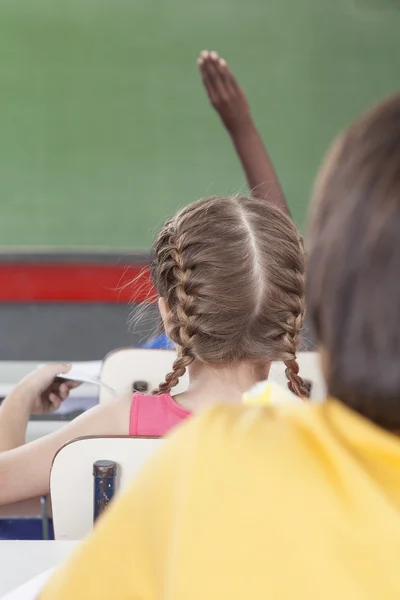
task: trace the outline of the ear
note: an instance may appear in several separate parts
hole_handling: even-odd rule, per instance
[[[161,297],[158,300],[158,306],[163,323],[165,332],[167,333],[167,337],[169,332],[168,319],[169,308],[165,298]]]

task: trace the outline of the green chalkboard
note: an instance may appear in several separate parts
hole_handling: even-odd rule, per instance
[[[175,208],[204,195],[245,190],[244,179],[228,139],[205,99],[194,62],[201,48],[217,49],[226,57],[248,93],[259,128],[273,158],[296,221],[303,229],[310,187],[320,159],[335,132],[367,106],[396,89],[400,83],[400,4],[392,0],[117,0],[2,0],[0,4],[0,245],[108,246],[147,250],[155,229]]]

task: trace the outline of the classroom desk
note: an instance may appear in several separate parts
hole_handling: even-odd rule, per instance
[[[0,541],[0,598],[13,589],[46,570],[54,567],[61,563],[72,551],[78,542],[74,541]]]

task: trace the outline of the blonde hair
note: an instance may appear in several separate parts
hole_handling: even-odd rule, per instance
[[[244,361],[258,365],[277,360],[285,361],[289,389],[300,397],[308,397],[308,388],[299,375],[296,353],[304,316],[304,257],[302,241],[292,220],[279,209],[252,197],[208,197],[185,207],[166,223],[154,241],[152,270],[153,280],[159,295],[165,299],[169,309],[166,325],[169,337],[177,345],[178,355],[172,370],[158,388],[157,393],[167,393],[176,385],[194,359],[215,366]]]

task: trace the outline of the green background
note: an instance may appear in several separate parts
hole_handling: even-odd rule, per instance
[[[248,94],[258,126],[272,156],[297,223],[303,228],[312,180],[323,153],[335,133],[365,107],[398,88],[400,69],[400,12],[397,0],[58,0],[0,0],[0,245],[108,246],[147,250],[156,227],[177,207],[204,195],[245,190],[245,183],[230,142],[208,104],[194,63],[201,48],[216,49],[227,59]]]

